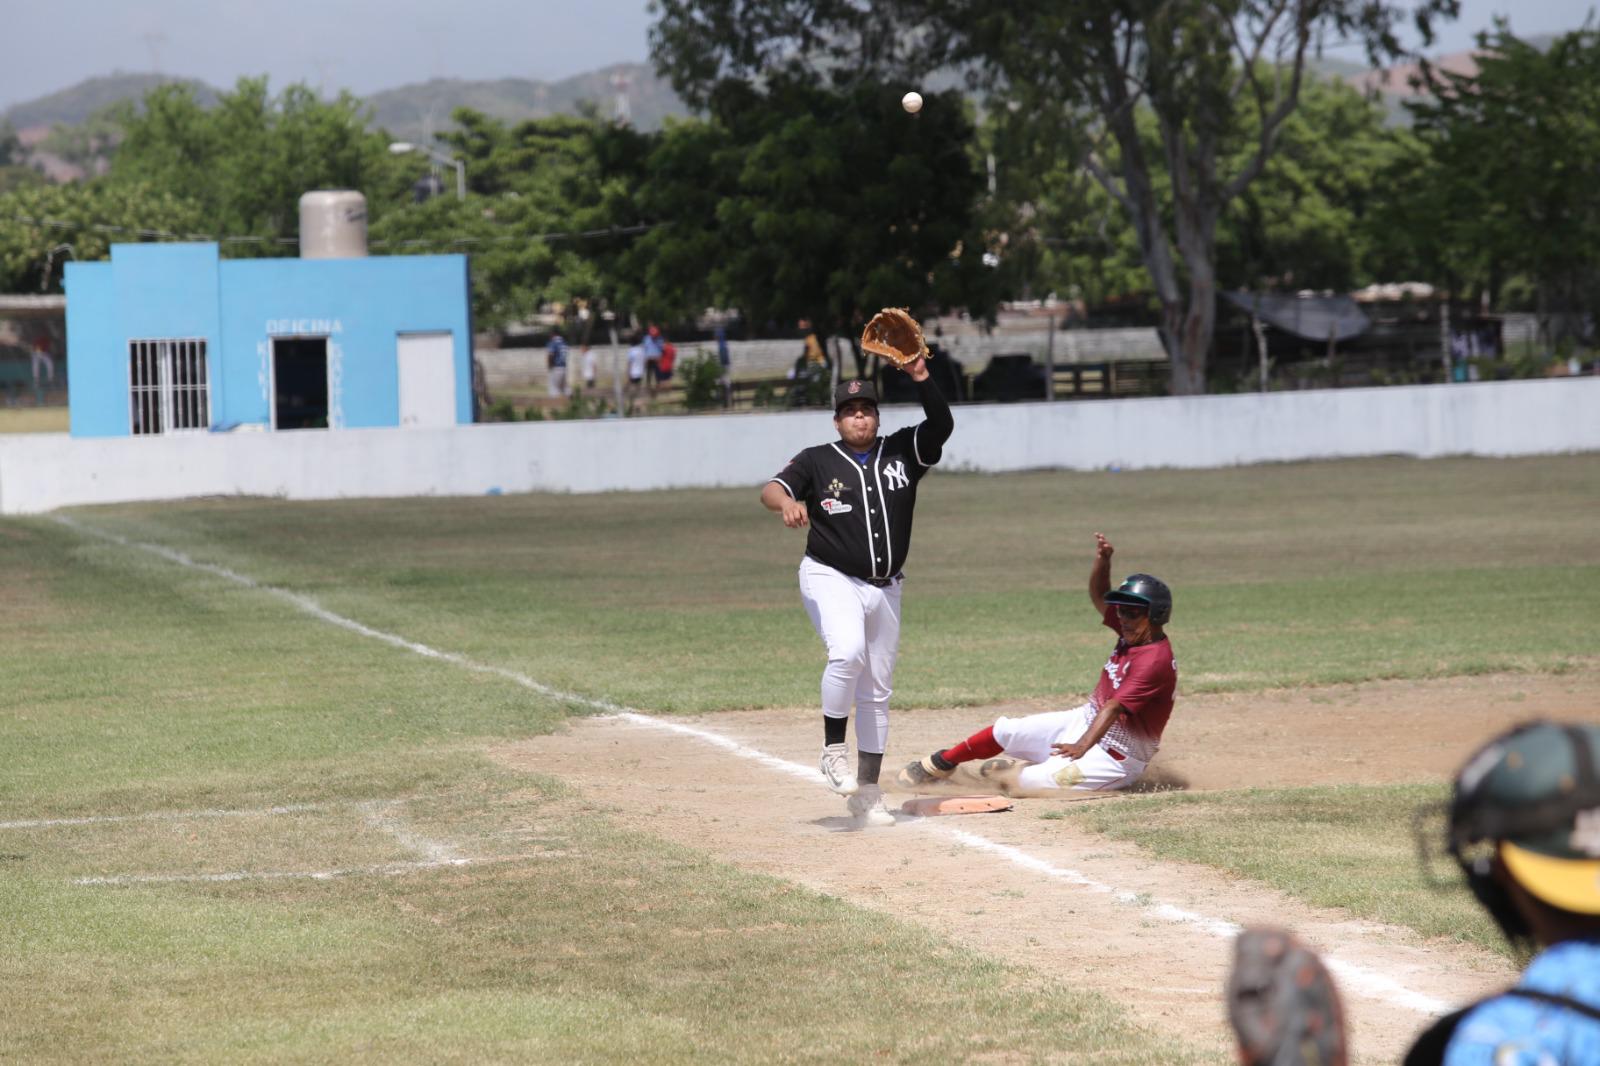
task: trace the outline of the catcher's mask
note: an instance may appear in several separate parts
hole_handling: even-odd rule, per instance
[[[834,409],[836,418],[840,409],[852,401],[867,401],[877,407],[879,402],[877,389],[871,381],[856,379],[842,382],[836,387],[834,395]]]
[[[1534,898],[1560,911],[1600,917],[1600,734],[1600,726],[1539,721],[1522,725],[1490,741],[1467,761],[1455,780],[1444,845],[1462,871],[1472,891],[1512,942],[1531,938],[1531,930],[1493,873],[1495,860]],[[1419,834],[1427,861],[1427,839]]]
[[[1127,577],[1118,588],[1107,593],[1104,598],[1106,603],[1145,607],[1148,611],[1152,625],[1164,625],[1170,620],[1172,609],[1172,594],[1170,588],[1163,582],[1150,574],[1138,573]]]

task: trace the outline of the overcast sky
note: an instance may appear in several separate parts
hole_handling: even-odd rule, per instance
[[[0,109],[59,90],[98,74],[152,71],[200,79],[220,88],[231,87],[240,76],[268,74],[275,89],[300,80],[330,91],[345,87],[362,94],[434,77],[475,79],[509,77],[554,80],[613,63],[646,60],[647,0],[174,0],[0,0],[8,47],[0,67]],[[1461,0],[1462,19],[1444,30],[1437,52],[1470,48],[1475,31],[1488,27],[1493,14],[1514,11],[1511,27],[1521,35],[1576,29],[1596,0]]]

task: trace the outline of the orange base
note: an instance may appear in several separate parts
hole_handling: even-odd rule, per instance
[[[1008,798],[997,796],[958,796],[954,797],[921,797],[905,801],[901,808],[902,813],[918,816],[940,816],[945,815],[1004,812],[1013,809],[1014,803]]]

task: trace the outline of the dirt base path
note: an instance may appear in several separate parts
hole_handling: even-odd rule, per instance
[[[843,802],[814,783],[819,730],[814,709],[727,713],[691,718],[601,718],[575,721],[567,732],[498,748],[495,757],[515,767],[559,776],[638,826],[745,868],[792,880],[941,932],[958,942],[1130,1005],[1152,1027],[1223,1054],[1231,1046],[1220,997],[1230,957],[1232,925],[1269,922],[1290,925],[1328,955],[1345,992],[1355,1052],[1362,1062],[1394,1061],[1430,1015],[1512,982],[1515,970],[1498,956],[1306,906],[1269,889],[1199,866],[1155,860],[1135,847],[1038,816],[1065,800],[1022,800],[1013,812],[952,818],[899,818],[896,826],[860,831],[844,816]],[[1163,787],[1206,789],[1325,783],[1379,783],[1447,778],[1480,741],[1515,721],[1540,715],[1600,719],[1600,667],[1555,677],[1508,675],[1419,683],[1385,683],[1248,696],[1193,697],[1181,701],[1148,779]],[[897,712],[885,769],[961,737],[1000,714],[1031,713],[1042,705]]]

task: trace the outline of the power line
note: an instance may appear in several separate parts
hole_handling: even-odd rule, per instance
[[[413,247],[427,245],[465,246],[514,242],[577,240],[605,236],[629,236],[655,229],[660,223],[596,228],[582,231],[551,232],[534,234],[510,234],[487,236],[461,236],[371,240],[368,247]],[[149,240],[206,241],[220,244],[235,243],[298,245],[298,237],[238,236],[216,236],[204,234],[182,234],[163,230],[98,223],[86,223],[13,214],[12,221],[45,228],[130,234]]]
[[[378,239],[369,243],[373,246],[393,246],[398,247],[440,243],[459,244],[518,242],[537,240],[551,241],[571,239],[584,239],[592,237],[633,235],[655,229],[663,223],[651,223],[597,228],[583,231],[549,233],[526,235],[499,235],[487,237],[421,238],[401,240]]]

